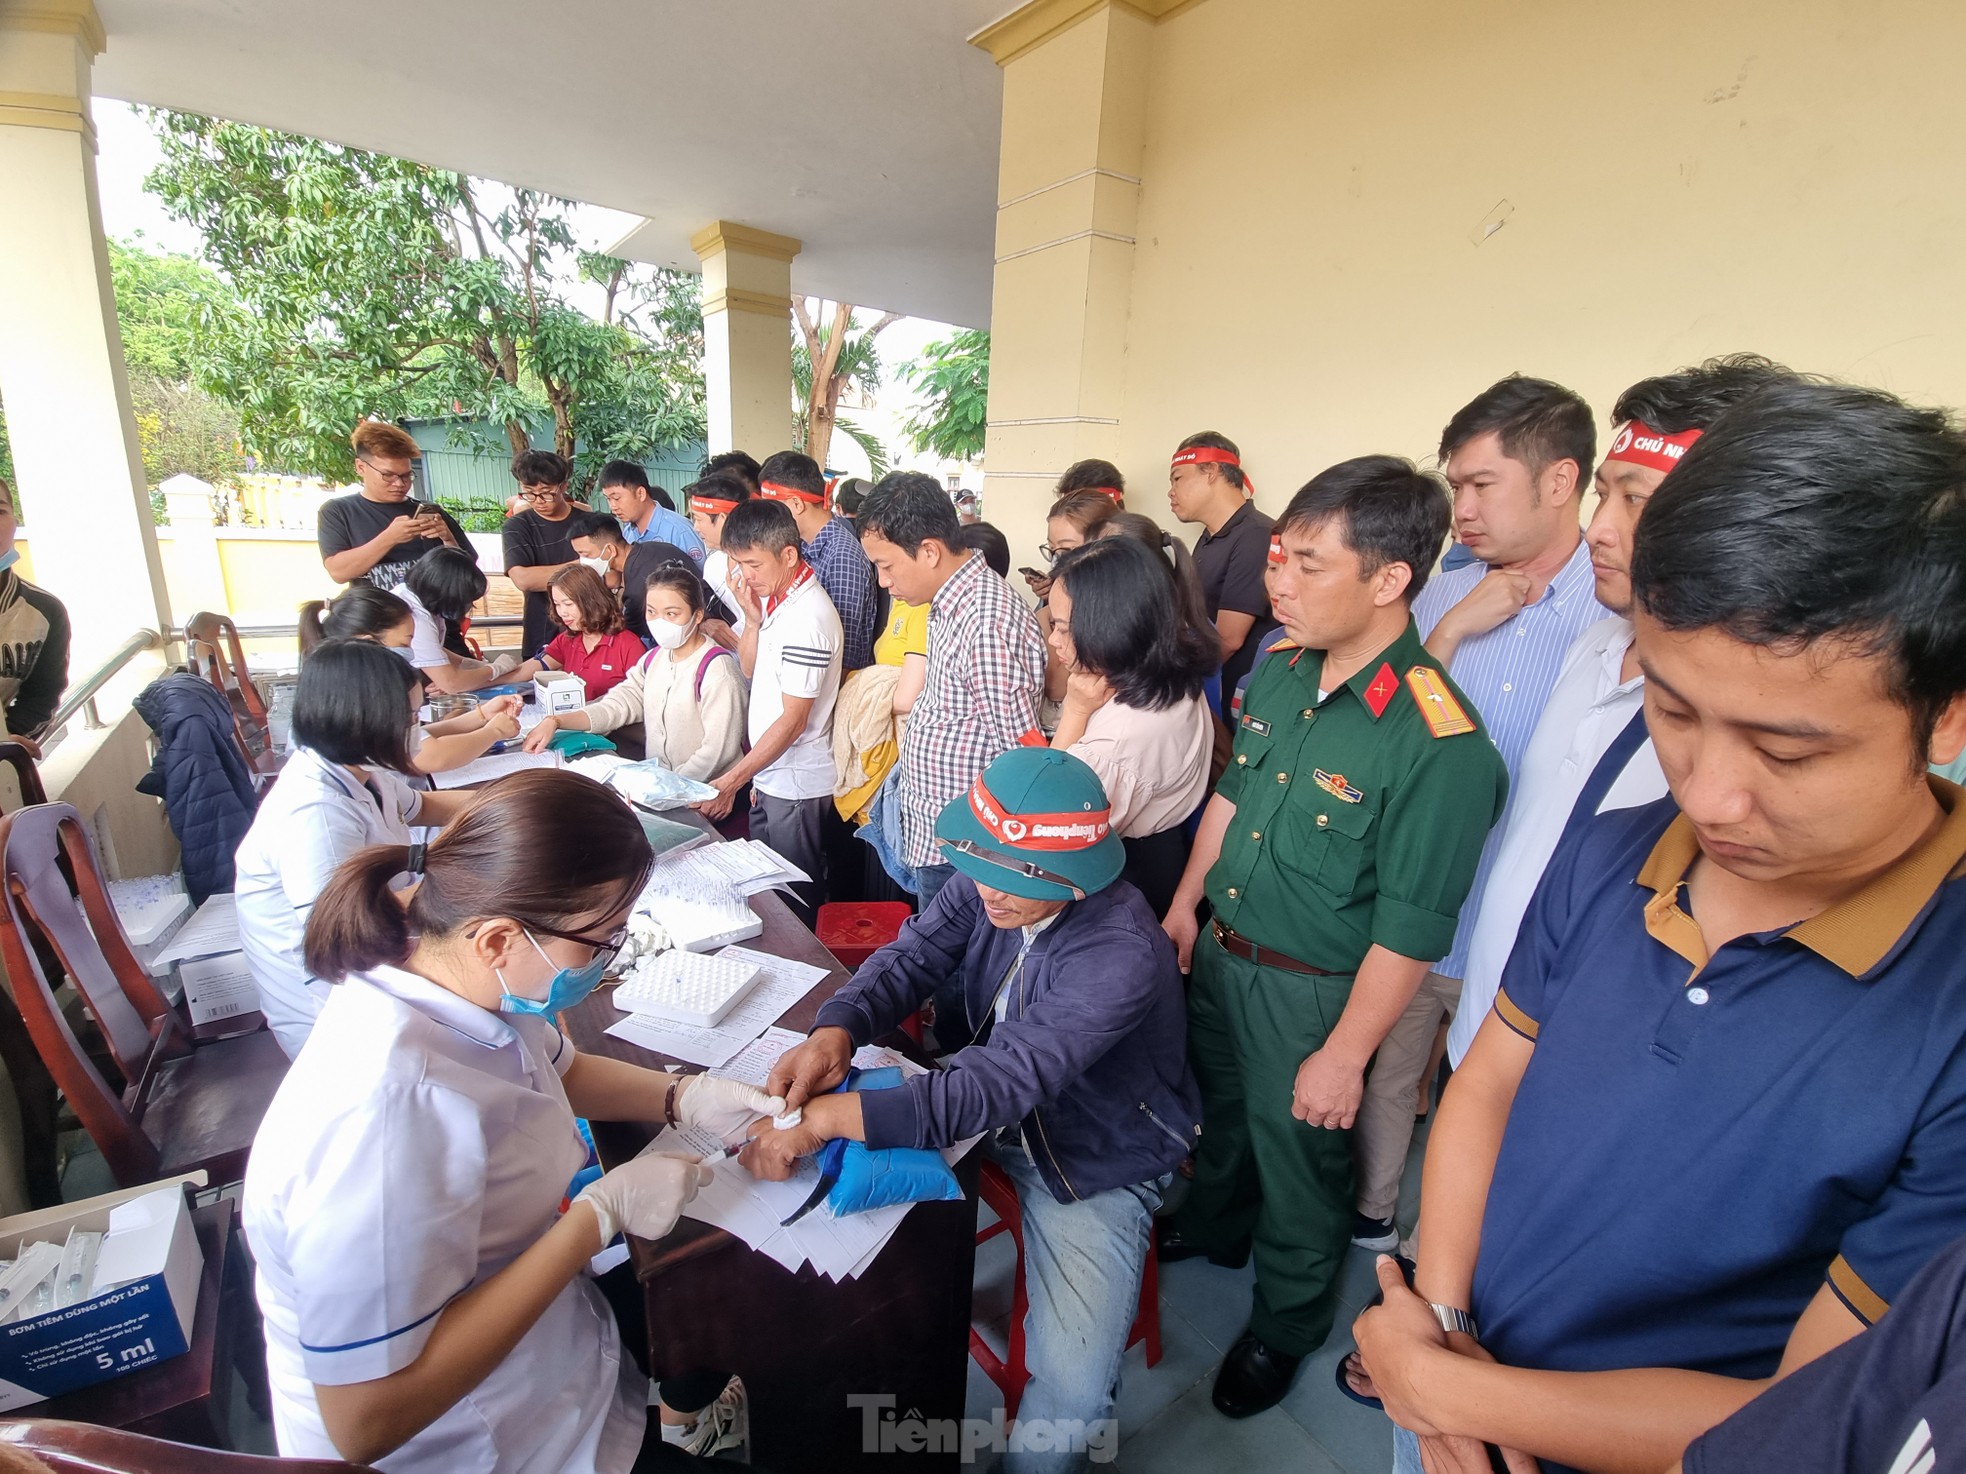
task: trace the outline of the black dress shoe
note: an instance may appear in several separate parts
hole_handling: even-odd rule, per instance
[[[1252,1333],[1245,1331],[1228,1353],[1216,1379],[1212,1395],[1213,1406],[1225,1416],[1237,1419],[1247,1418],[1276,1406],[1288,1392],[1303,1358],[1269,1348]]]
[[[1211,1264],[1230,1269],[1240,1269],[1248,1263],[1252,1245],[1247,1239],[1230,1250],[1211,1251],[1187,1239],[1172,1227],[1162,1227],[1157,1234],[1157,1259],[1164,1264],[1205,1256]]]

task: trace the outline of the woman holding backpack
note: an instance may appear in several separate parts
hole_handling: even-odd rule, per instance
[[[668,563],[648,579],[645,608],[654,647],[631,668],[623,681],[582,710],[543,717],[526,737],[525,750],[539,753],[559,730],[607,732],[641,719],[645,726],[647,755],[681,776],[703,781],[734,766],[742,755],[746,731],[747,687],[735,656],[702,633],[706,597],[703,582],[692,567]]]

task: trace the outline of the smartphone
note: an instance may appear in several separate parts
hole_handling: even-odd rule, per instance
[[[1033,580],[1041,580],[1049,576],[1032,567],[1025,566],[1016,570],[1021,574]]]

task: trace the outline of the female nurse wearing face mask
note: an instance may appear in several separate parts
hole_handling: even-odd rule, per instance
[[[558,770],[515,773],[486,790],[426,848],[379,844],[347,860],[315,903],[304,938],[308,969],[334,985],[307,1045],[277,1092],[256,1139],[244,1187],[244,1219],[256,1260],[280,1453],[380,1465],[397,1474],[463,1470],[626,1474],[674,1464],[606,1299],[588,1274],[588,1261],[619,1233],[665,1236],[708,1173],[689,1158],[645,1155],[607,1172],[559,1213],[563,1192],[586,1156],[574,1118],[679,1122],[727,1139],[784,1105],[739,1082],[664,1074],[577,1051],[552,1018],[590,993],[617,950],[653,857],[634,812],[594,781]],[[406,869],[418,882],[405,894],[390,885]]]
[[[683,776],[700,780],[725,771],[741,757],[746,727],[747,688],[735,656],[703,634],[706,595],[702,580],[692,566],[672,563],[659,568],[648,580],[644,605],[654,646],[611,691],[582,710],[543,718],[532,728],[524,745],[528,752],[542,751],[558,730],[608,732],[639,719],[645,724],[647,756]]]

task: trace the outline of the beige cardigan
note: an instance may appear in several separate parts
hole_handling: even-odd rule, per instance
[[[591,732],[605,733],[640,719],[645,724],[647,757],[688,778],[707,781],[735,765],[743,752],[748,692],[736,657],[725,654],[714,658],[704,672],[700,703],[695,690],[697,670],[708,650],[697,650],[678,665],[670,652],[657,647],[633,666],[627,676],[599,700],[584,707]]]

